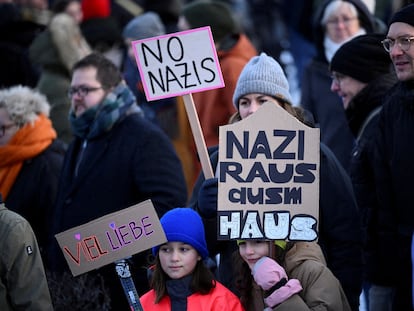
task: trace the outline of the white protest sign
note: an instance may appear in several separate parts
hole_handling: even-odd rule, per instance
[[[239,239],[259,239],[305,241],[315,241],[318,237],[319,195],[319,129],[308,127],[299,121],[282,108],[272,103],[265,103],[259,110],[245,119],[233,124],[220,127],[219,168],[218,211],[218,240]]]
[[[198,92],[216,88],[224,87],[224,83],[220,68],[214,43],[211,32],[210,27],[202,27],[181,32],[170,34],[134,41],[132,43],[136,60],[139,70],[145,93],[148,101]]]

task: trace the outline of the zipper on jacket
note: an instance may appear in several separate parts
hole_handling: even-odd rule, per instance
[[[82,161],[83,156],[88,143],[87,139],[86,141],[85,139],[83,143],[82,144],[82,145],[77,161],[75,169],[75,177],[77,177],[80,165]]]

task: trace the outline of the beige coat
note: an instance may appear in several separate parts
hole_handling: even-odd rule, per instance
[[[312,310],[317,311],[321,310],[332,311],[349,311],[351,310],[343,290],[339,282],[326,265],[325,259],[319,245],[314,242],[297,242],[286,254],[284,266],[288,276],[299,280],[303,288],[300,293],[294,295],[281,304],[273,308],[274,311],[285,311],[293,310],[297,311],[304,310]],[[264,310],[265,306],[263,302],[263,291],[254,283],[255,305],[248,308],[247,311],[259,311]]]

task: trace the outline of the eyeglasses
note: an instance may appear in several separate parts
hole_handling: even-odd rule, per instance
[[[0,138],[4,136],[6,131],[7,130],[12,127],[16,125],[14,123],[10,123],[12,124],[4,125],[0,126]]]
[[[91,87],[83,86],[79,86],[77,87],[70,87],[68,91],[68,97],[71,98],[76,94],[81,97],[85,97],[86,96],[91,92],[101,89],[103,88],[101,87]]]
[[[390,52],[393,48],[395,45],[396,42],[397,44],[401,50],[406,51],[408,51],[409,50],[414,39],[414,37],[400,37],[396,39],[391,39],[389,38],[385,39],[382,41],[381,42],[384,48],[387,52]]]
[[[341,82],[346,76],[342,74],[336,73],[332,73],[331,77],[333,82],[339,85],[340,85]]]
[[[331,19],[326,22],[328,26],[329,25],[337,25],[341,23],[342,23],[347,26],[353,21],[357,19],[357,17],[339,17],[341,18],[337,18]]]

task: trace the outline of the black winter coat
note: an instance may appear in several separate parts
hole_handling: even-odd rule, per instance
[[[378,200],[376,195],[376,191],[374,175],[374,158],[375,138],[378,128],[378,119],[382,106],[382,102],[386,93],[397,81],[395,74],[392,73],[387,75],[382,75],[370,83],[353,98],[346,111],[349,126],[356,138],[356,144],[352,153],[350,168],[350,174],[362,220],[364,230],[365,254],[365,276],[369,282],[377,283],[378,278],[381,274],[376,265],[378,259],[373,249],[377,242],[375,233],[377,229],[376,220],[376,214],[378,210]]]
[[[379,130],[377,134],[374,158],[376,187],[379,200],[379,206],[377,220],[377,237],[376,252],[379,273],[378,280],[384,285],[395,286],[397,290],[395,300],[397,304],[394,310],[412,310],[412,279],[411,246],[412,235],[414,230],[413,187],[414,165],[413,167],[414,151],[414,81],[400,82],[392,88],[385,99],[383,107],[379,117]]]
[[[64,143],[58,140],[54,140],[50,146],[37,156],[29,160],[25,161],[9,193],[5,202],[8,208],[26,218],[35,232],[42,255],[47,244],[48,234],[52,224],[52,211],[58,188],[58,182],[66,147]]]
[[[172,208],[186,205],[187,191],[181,164],[168,138],[160,130],[137,114],[132,114],[118,122],[110,131],[92,140],[88,141],[86,149],[80,152],[81,146],[84,142],[77,138],[70,144],[65,159],[60,182],[54,219],[54,233],[58,233],[111,213],[118,211],[150,198],[159,217]],[[105,279],[105,284],[111,289],[112,310],[128,310],[127,302],[113,265],[109,265],[97,270]],[[149,290],[149,286],[145,271],[147,251],[133,256],[132,270],[138,272],[134,273],[137,290],[140,295]],[[62,254],[57,247],[57,242],[52,239],[53,243],[51,249],[52,269],[60,270],[67,265]],[[80,158],[80,164],[75,175],[76,163]]]

